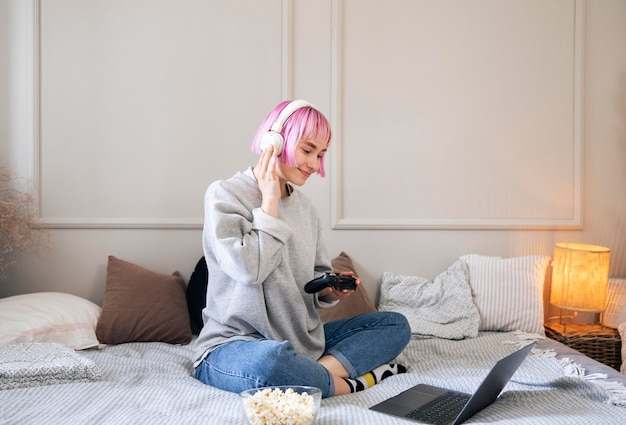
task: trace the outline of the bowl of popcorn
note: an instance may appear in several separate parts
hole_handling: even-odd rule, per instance
[[[322,393],[319,388],[308,386],[274,386],[247,390],[240,393],[243,401],[243,405],[246,416],[250,425],[311,425],[320,409]]]

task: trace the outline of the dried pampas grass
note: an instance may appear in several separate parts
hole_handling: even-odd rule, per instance
[[[0,279],[4,278],[7,269],[15,262],[11,254],[17,251],[31,251],[37,254],[43,248],[49,245],[49,233],[42,224],[38,222],[34,208],[34,198],[32,194],[20,190],[12,173],[0,158]]]

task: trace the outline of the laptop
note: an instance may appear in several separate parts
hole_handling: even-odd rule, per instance
[[[436,425],[460,424],[495,401],[503,389],[535,345],[534,342],[498,361],[491,370],[473,395],[424,384],[417,385],[405,391],[370,408],[372,410],[424,423]]]

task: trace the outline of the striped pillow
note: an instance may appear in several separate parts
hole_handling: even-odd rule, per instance
[[[621,366],[620,371],[622,374],[626,374],[626,322],[619,324],[618,328],[621,338],[622,346],[621,350],[622,362]]]
[[[613,328],[618,328],[618,326],[626,321],[626,277],[612,277],[608,279],[608,289],[606,309],[602,317],[602,321],[603,325]]]
[[[508,258],[492,257],[471,254],[460,257],[468,264],[470,275],[470,285],[472,289],[472,295],[481,317],[479,331],[520,331],[544,335],[544,329],[543,290],[546,272],[550,260],[549,256],[529,256]]]

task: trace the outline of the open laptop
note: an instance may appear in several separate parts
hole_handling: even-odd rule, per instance
[[[405,391],[370,408],[372,410],[424,423],[437,425],[460,424],[495,401],[508,382],[535,345],[534,342],[498,361],[486,377],[473,395],[450,390],[443,388],[422,384],[417,385]]]

